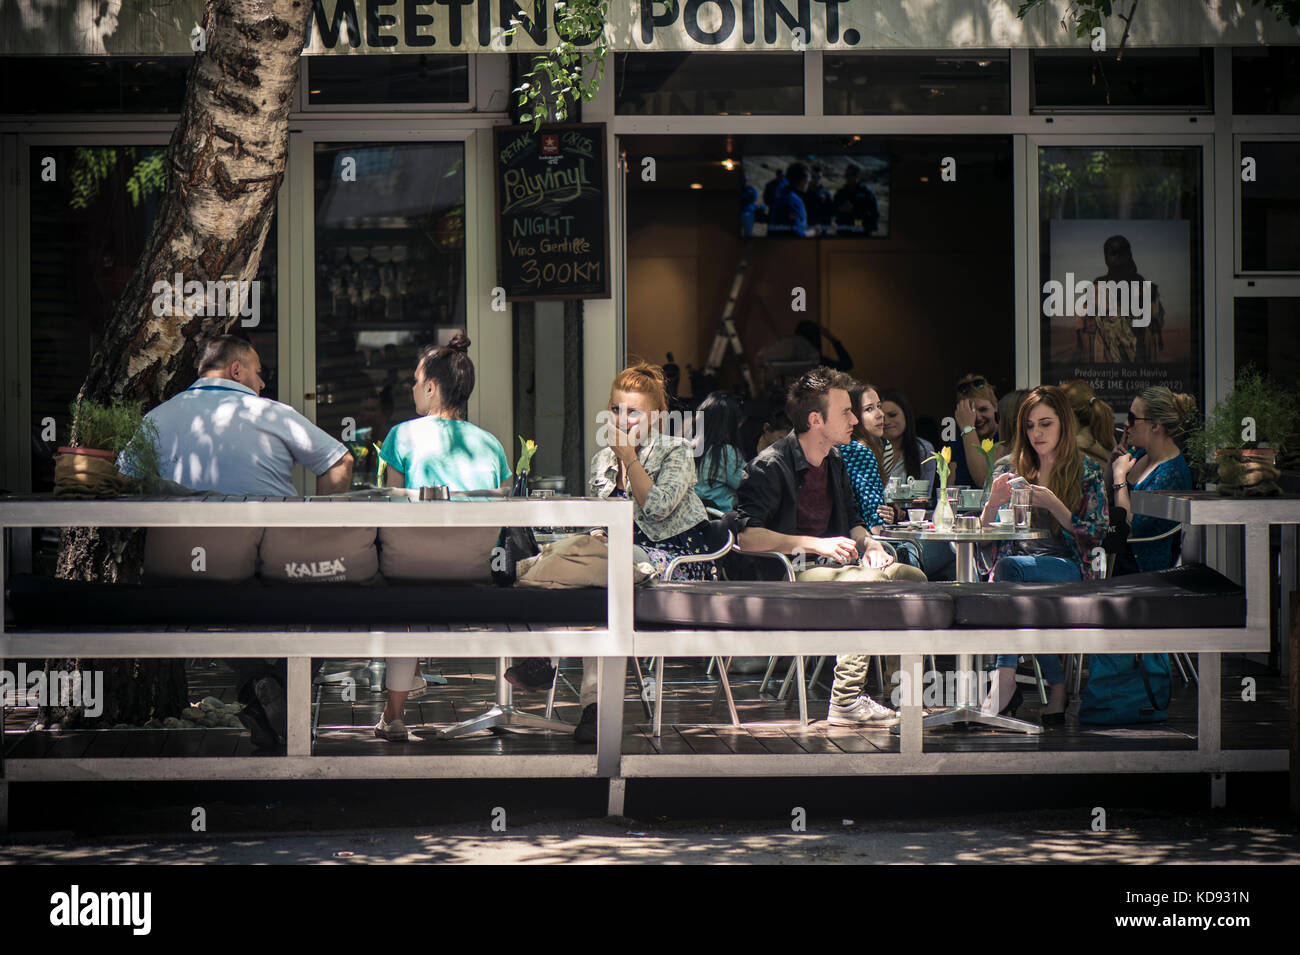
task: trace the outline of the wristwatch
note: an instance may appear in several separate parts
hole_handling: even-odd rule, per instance
[[[1116,491],[1129,487],[1127,480],[1122,482],[1117,482],[1112,484],[1112,489]]]
[[[963,438],[966,434],[976,430],[973,425],[966,425],[961,431],[961,435]]]

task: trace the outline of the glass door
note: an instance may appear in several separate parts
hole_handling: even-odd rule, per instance
[[[322,139],[311,144],[314,307],[307,313],[307,349],[314,367],[305,370],[306,398],[314,402],[316,423],[349,446],[356,462],[354,486],[376,483],[377,451],[391,426],[415,416],[410,382],[419,352],[426,345],[443,345],[467,326],[465,142],[395,141],[338,142]]]

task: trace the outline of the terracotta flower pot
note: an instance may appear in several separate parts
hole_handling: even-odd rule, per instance
[[[61,447],[55,460],[54,491],[56,497],[102,498],[117,496],[127,487],[128,479],[117,470],[115,464],[117,455],[113,452],[99,449]]]
[[[59,447],[56,453],[61,454],[84,455],[111,460],[115,460],[117,456],[114,452],[105,450],[68,447]]]

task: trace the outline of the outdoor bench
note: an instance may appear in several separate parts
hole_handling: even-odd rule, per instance
[[[1193,565],[1158,574],[1072,584],[816,583],[659,583],[633,591],[631,579],[631,511],[626,502],[542,501],[402,505],[287,501],[265,505],[217,501],[125,506],[119,502],[0,503],[0,526],[231,524],[458,526],[606,526],[612,554],[608,588],[557,591],[469,586],[260,583],[152,588],[57,582],[18,574],[9,593],[19,630],[0,636],[0,653],[11,660],[50,657],[288,657],[290,717],[288,755],[280,758],[36,759],[8,761],[7,779],[485,776],[588,776],[610,778],[610,812],[621,811],[625,778],[645,776],[1151,772],[1209,772],[1285,769],[1285,750],[1220,750],[1218,652],[1267,649],[1267,580],[1252,572],[1247,593],[1210,569]],[[624,698],[627,657],[858,653],[901,654],[904,671],[920,665],[921,654],[1186,651],[1202,653],[1195,750],[1056,752],[1025,748],[1023,740],[1008,738],[1009,752],[926,752],[919,705],[905,704],[897,753],[694,754],[622,753],[622,706],[601,706],[596,755],[311,756],[310,659],[361,656],[593,656],[601,658],[600,700]],[[1247,528],[1247,561],[1253,572],[1267,533]],[[98,607],[99,633],[80,625],[88,606]],[[93,593],[94,604],[59,596]],[[356,600],[382,590],[382,599]]]

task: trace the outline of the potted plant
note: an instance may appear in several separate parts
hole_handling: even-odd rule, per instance
[[[1185,444],[1185,457],[1197,474],[1198,484],[1215,476],[1219,492],[1232,496],[1263,496],[1279,493],[1277,460],[1294,441],[1300,422],[1300,395],[1279,385],[1251,365],[1239,371],[1234,390],[1214,406],[1202,428],[1192,433]]]
[[[55,496],[111,497],[130,489],[145,489],[158,480],[160,468],[156,426],[144,419],[140,402],[111,402],[106,404],[84,399],[70,405],[73,424],[71,445],[58,448],[55,470]],[[125,473],[116,466],[120,457]]]

